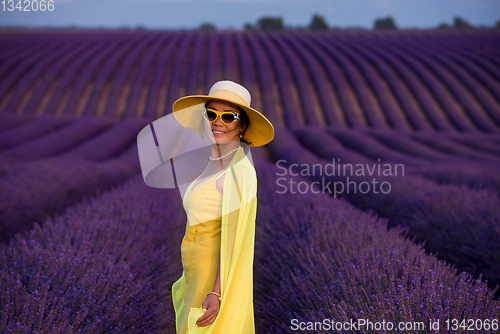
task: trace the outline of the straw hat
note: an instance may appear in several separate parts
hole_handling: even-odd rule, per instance
[[[225,80],[216,82],[211,88],[208,95],[194,95],[182,97],[173,103],[173,113],[179,123],[186,128],[198,132],[202,121],[202,109],[209,100],[215,99],[230,102],[242,108],[246,113],[249,119],[249,125],[243,137],[244,141],[251,142],[250,147],[255,147],[265,145],[274,139],[274,128],[270,121],[260,112],[250,107],[251,98],[250,94],[246,88],[232,81]]]

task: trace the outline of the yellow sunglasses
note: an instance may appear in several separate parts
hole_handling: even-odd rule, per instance
[[[206,120],[212,123],[216,121],[219,116],[225,125],[228,125],[233,123],[237,120],[239,119],[239,114],[235,112],[226,111],[224,112],[220,112],[216,110],[208,108],[203,108],[202,110],[203,116]]]

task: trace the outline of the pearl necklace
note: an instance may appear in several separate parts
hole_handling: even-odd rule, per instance
[[[238,147],[236,148],[224,155],[218,158],[211,158],[209,155],[209,159],[212,161],[216,161],[220,160],[225,157],[227,156],[238,149]]]

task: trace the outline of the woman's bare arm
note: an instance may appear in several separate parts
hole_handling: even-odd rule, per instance
[[[218,267],[215,281],[214,285],[212,289],[212,291],[216,292],[220,294],[221,293],[220,284],[220,253],[219,251],[219,256]]]

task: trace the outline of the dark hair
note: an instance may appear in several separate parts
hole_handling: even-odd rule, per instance
[[[245,127],[241,134],[242,134],[242,137],[243,137],[247,130],[250,125],[250,121],[247,114],[242,107],[238,106],[237,105],[240,114],[240,118],[239,119],[241,122],[241,126],[245,126]],[[239,138],[241,139],[239,140],[249,146],[250,146],[252,142],[243,139],[243,138]],[[210,100],[205,103],[205,108],[209,103],[210,102],[214,100]],[[202,125],[203,123],[203,117],[202,119]]]
[[[245,125],[245,127],[243,131],[242,130],[242,135],[243,137],[247,130],[250,125],[250,121],[247,114],[246,113],[243,108],[238,106],[238,107],[240,114],[240,119],[242,123],[242,125]],[[240,138],[240,141],[243,142],[249,146],[250,146],[251,142],[248,141],[243,139],[244,138]]]

